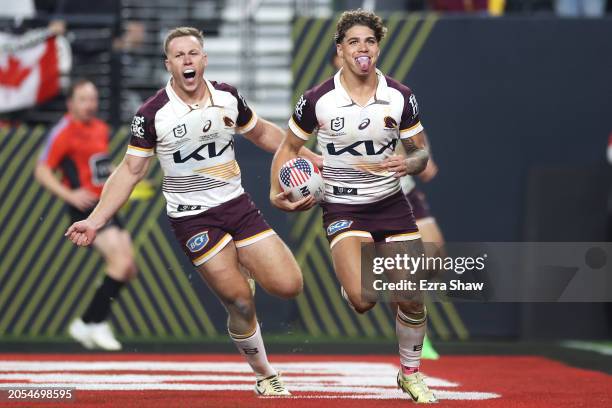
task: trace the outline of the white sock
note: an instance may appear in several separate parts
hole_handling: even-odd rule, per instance
[[[254,332],[246,335],[238,335],[228,331],[231,337],[241,354],[245,356],[246,360],[253,370],[258,378],[264,378],[277,374],[268,361],[263,340],[261,334],[258,322]]]
[[[410,317],[403,313],[398,306],[396,321],[396,333],[399,345],[400,362],[403,367],[417,371],[420,365],[421,355],[424,339],[426,332],[426,326],[427,314],[425,308],[422,316]]]

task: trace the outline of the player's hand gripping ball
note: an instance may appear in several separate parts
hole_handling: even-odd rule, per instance
[[[312,162],[304,158],[299,157],[288,161],[281,167],[279,174],[279,181],[284,191],[290,191],[289,199],[293,202],[312,195],[318,203],[323,200],[325,188],[323,179],[319,170]]]

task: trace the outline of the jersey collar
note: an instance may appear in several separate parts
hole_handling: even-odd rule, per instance
[[[344,107],[353,105],[354,103],[340,81],[341,68],[334,76],[334,84],[336,91],[336,107]],[[377,88],[374,97],[374,103],[389,103],[390,99],[388,86],[384,74],[378,69],[376,69],[377,79]]]
[[[172,78],[170,78],[167,83],[166,88],[166,94],[167,92],[172,107],[175,112],[178,116],[183,116],[195,109],[192,106],[184,102],[176,93],[173,89],[171,85]],[[206,107],[214,105],[216,90],[212,84],[208,80],[204,78],[205,84],[208,90],[209,94],[209,100],[205,101],[204,105],[199,107],[200,108]]]

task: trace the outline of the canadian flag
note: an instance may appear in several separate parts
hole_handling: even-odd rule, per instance
[[[60,87],[60,67],[58,49],[58,37],[50,36],[46,31],[34,30],[23,35],[17,36],[0,32],[0,113],[9,112],[34,106],[49,99],[58,94]]]

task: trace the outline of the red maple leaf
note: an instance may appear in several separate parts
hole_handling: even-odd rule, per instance
[[[20,61],[12,56],[9,56],[8,61],[8,66],[5,70],[0,66],[0,86],[13,87],[19,87],[24,80],[28,77],[31,71],[31,68],[23,67],[20,65]]]

